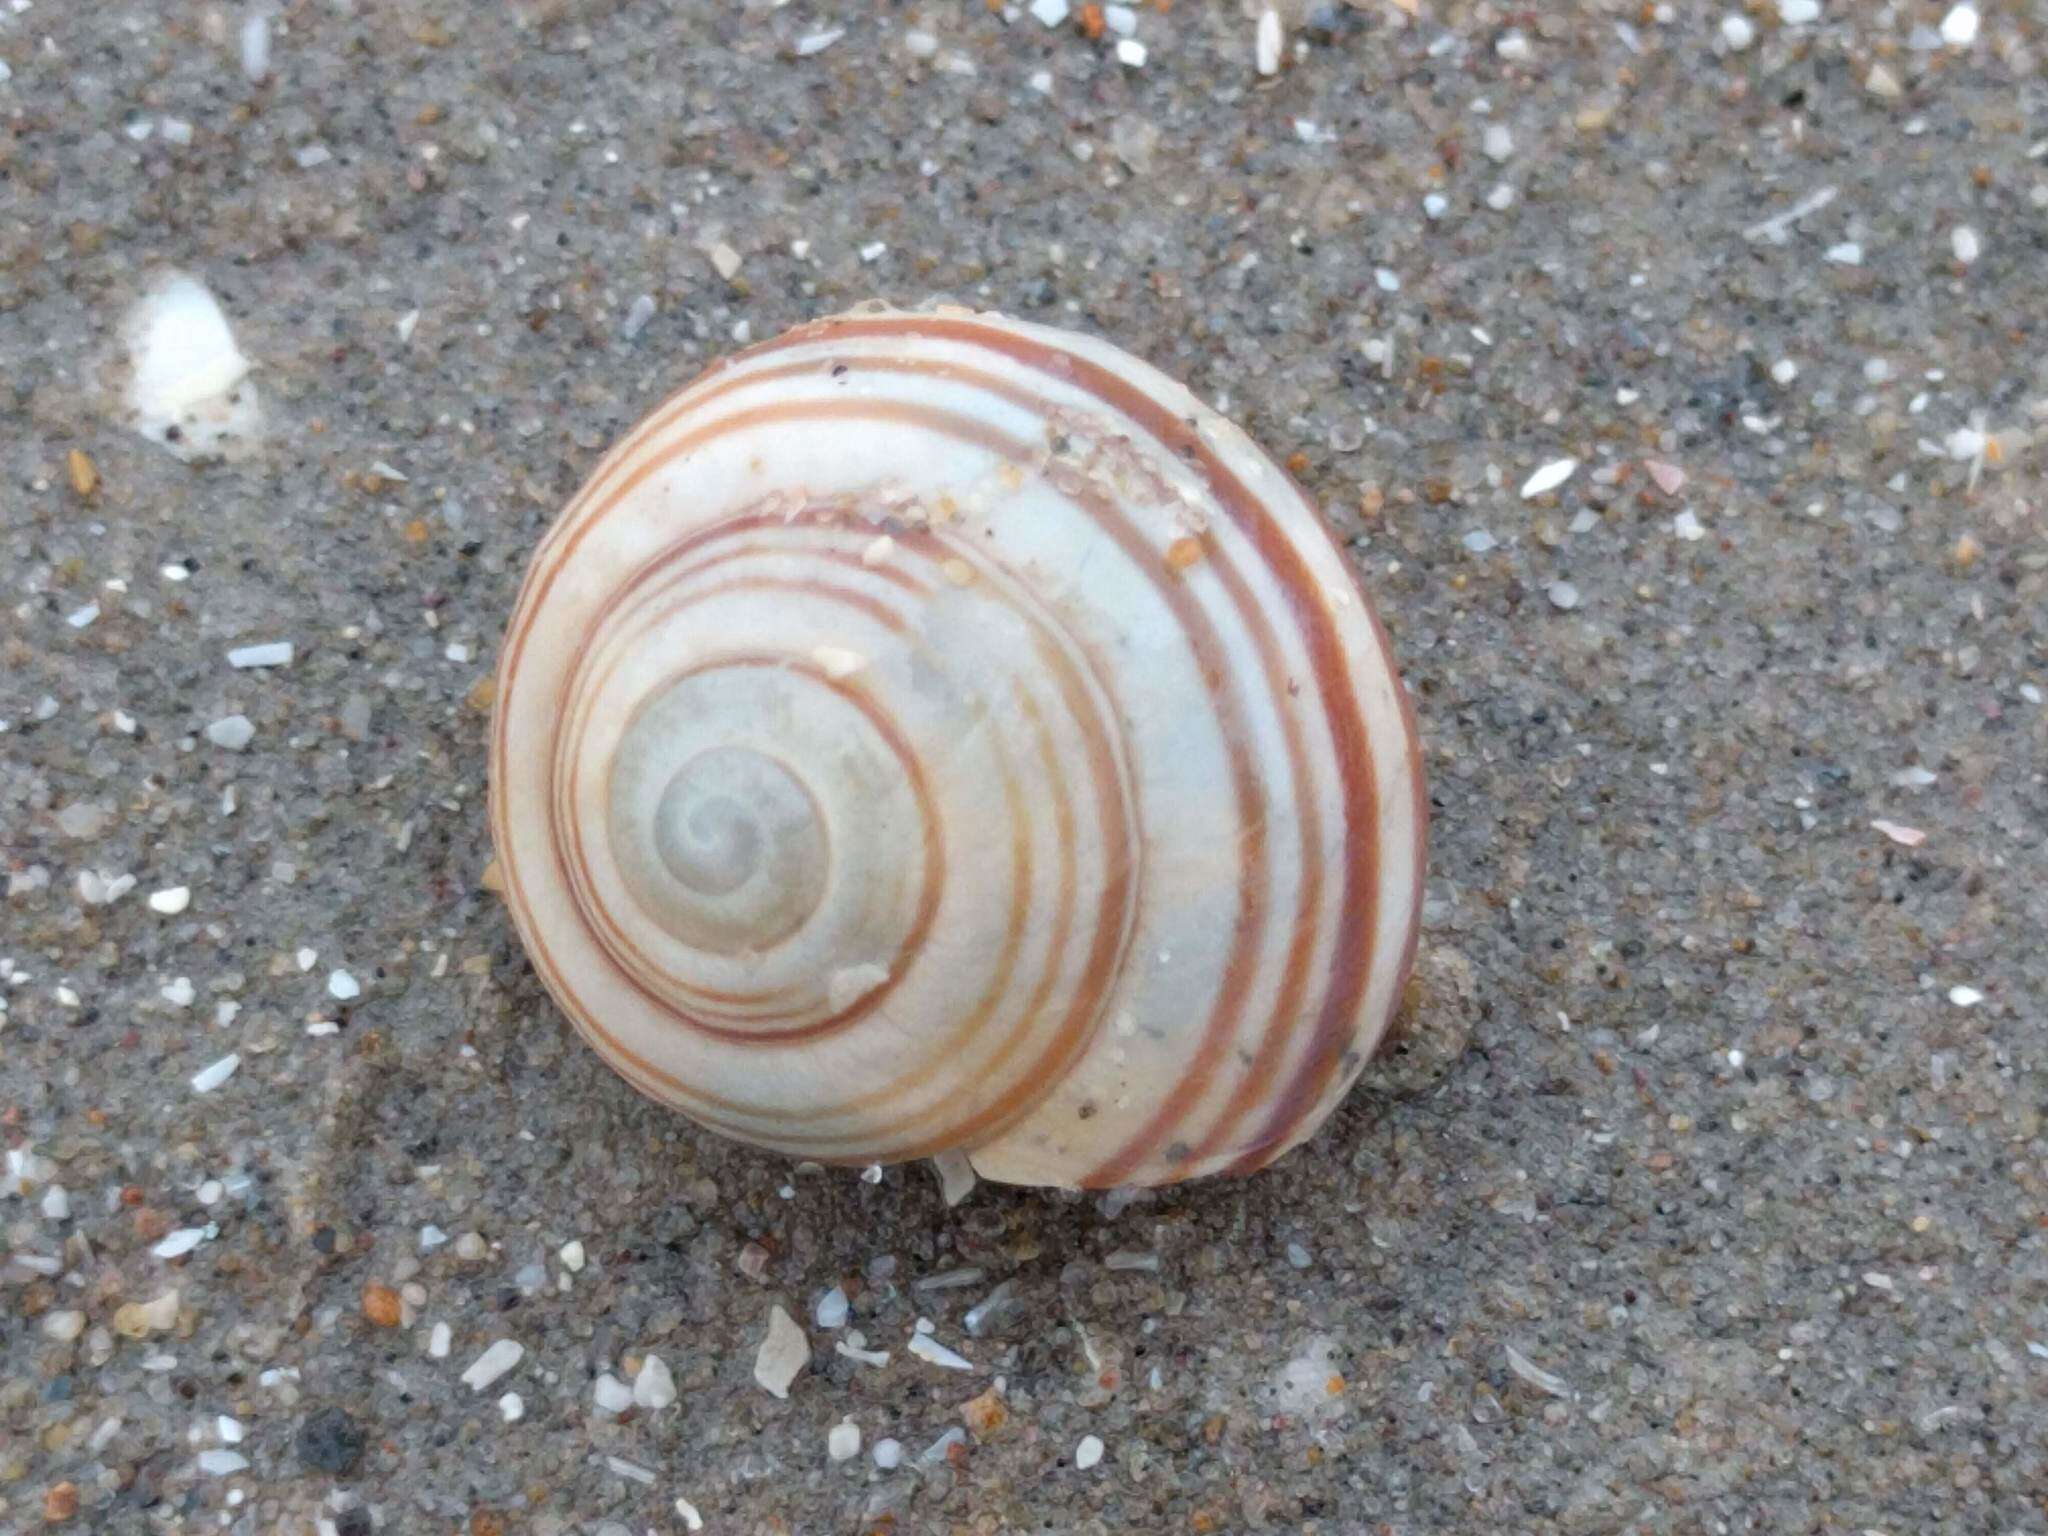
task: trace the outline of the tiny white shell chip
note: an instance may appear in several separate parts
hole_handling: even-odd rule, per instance
[[[645,1358],[632,1386],[632,1401],[639,1406],[650,1409],[659,1409],[672,1405],[676,1400],[677,1392],[671,1370],[658,1355],[650,1354]]]
[[[1101,1462],[1105,1449],[1104,1442],[1097,1436],[1091,1434],[1083,1437],[1077,1446],[1074,1455],[1074,1463],[1077,1469],[1089,1470]]]
[[[177,886],[153,892],[148,899],[148,904],[153,911],[165,915],[176,915],[186,911],[190,902],[189,887]]]
[[[1944,18],[1940,30],[1943,41],[1951,48],[1962,49],[1969,47],[1978,35],[1980,20],[1978,9],[1972,4],[1956,4]]]
[[[474,1391],[484,1390],[517,1366],[524,1359],[525,1348],[515,1340],[501,1339],[491,1344],[462,1374],[461,1380]]]
[[[1579,466],[1579,461],[1574,458],[1563,458],[1546,463],[1530,475],[1521,488],[1520,493],[1523,499],[1531,499],[1554,491],[1571,479]]]
[[[814,1313],[815,1322],[823,1329],[834,1330],[844,1325],[849,1315],[849,1299],[843,1287],[835,1286],[825,1292],[817,1302]]]
[[[191,1085],[196,1093],[207,1093],[224,1084],[235,1072],[239,1065],[239,1054],[231,1053],[193,1075]]]
[[[773,1396],[786,1400],[791,1384],[810,1362],[810,1349],[806,1334],[780,1305],[771,1308],[768,1332],[758,1351],[754,1368],[755,1381]]]
[[[294,658],[294,645],[290,642],[269,642],[229,650],[227,658],[231,667],[240,670],[290,665]]]
[[[266,11],[258,8],[245,18],[239,36],[240,65],[245,78],[252,83],[261,83],[269,75],[271,50],[271,34],[269,17]]]
[[[1974,1007],[1984,1000],[1984,994],[1974,987],[1959,984],[1951,988],[1948,994],[1949,1001],[1955,1006],[1962,1008]]]
[[[971,1194],[977,1183],[977,1176],[966,1153],[951,1148],[937,1154],[931,1159],[941,1183],[942,1196],[949,1208],[957,1206]]]
[[[1279,69],[1284,38],[1281,19],[1277,11],[1269,7],[1262,10],[1257,21],[1255,35],[1255,64],[1260,76],[1274,76]]]
[[[963,1356],[936,1341],[930,1334],[919,1332],[912,1335],[908,1345],[909,1352],[931,1363],[953,1370],[970,1371],[974,1369],[973,1363]]]
[[[182,1257],[196,1249],[205,1238],[206,1232],[204,1228],[181,1228],[173,1231],[152,1247],[151,1252],[156,1258],[168,1260]]]
[[[835,1462],[849,1460],[859,1453],[862,1441],[861,1430],[849,1418],[834,1426],[828,1433],[827,1448],[829,1458]]]

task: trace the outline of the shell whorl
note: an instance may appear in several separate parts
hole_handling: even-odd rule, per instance
[[[542,979],[580,1031],[630,1081],[718,1131],[804,1157],[861,1164],[964,1149],[984,1177],[1050,1185],[1149,1183],[1264,1165],[1324,1119],[1385,1031],[1413,956],[1425,821],[1415,731],[1378,622],[1312,505],[1244,435],[1155,370],[1102,342],[1003,319],[944,311],[855,314],[806,326],[715,368],[659,408],[607,456],[537,550],[503,648],[492,758],[493,823],[509,904]]]

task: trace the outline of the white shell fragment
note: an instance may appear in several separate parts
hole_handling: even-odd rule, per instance
[[[1579,466],[1577,459],[1565,458],[1544,464],[1529,476],[1521,488],[1522,499],[1532,499],[1549,493],[1559,488],[1571,478]]]
[[[758,1350],[754,1368],[754,1378],[761,1387],[777,1398],[787,1398],[790,1386],[811,1360],[808,1339],[801,1328],[781,1306],[771,1308],[767,1334]]]
[[[290,642],[266,642],[258,644],[230,649],[227,657],[230,667],[239,670],[244,670],[292,665],[296,647]]]
[[[491,762],[493,828],[507,903],[538,973],[577,1029],[628,1081],[717,1131],[801,1158],[858,1167],[938,1156],[951,1201],[965,1179],[1111,1189],[1263,1167],[1309,1136],[1340,1100],[1381,1039],[1413,962],[1427,805],[1409,705],[1352,564],[1308,500],[1249,438],[1179,385],[1104,341],[952,308],[924,314],[866,310],[805,326],[726,361],[661,406],[612,450],[540,545],[502,647]]]
[[[481,1392],[518,1366],[525,1354],[524,1347],[515,1340],[501,1339],[491,1344],[462,1374],[462,1381],[474,1391]]]
[[[175,271],[162,274],[130,311],[123,329],[131,363],[126,403],[135,429],[185,461],[239,457],[253,448],[262,435],[263,413],[259,391],[249,376],[252,364],[239,348],[224,313],[209,289],[192,277]]]
[[[226,1082],[238,1069],[240,1062],[239,1053],[231,1053],[191,1076],[191,1086],[194,1092],[203,1094],[214,1090]]]
[[[964,1153],[949,1149],[935,1154],[933,1164],[941,1184],[942,1197],[948,1207],[958,1206],[971,1194],[978,1181],[972,1163]]]
[[[944,1368],[961,1371],[972,1371],[974,1367],[971,1361],[950,1348],[940,1343],[930,1333],[916,1332],[911,1337],[907,1347],[912,1355]]]
[[[650,1409],[660,1409],[671,1405],[676,1401],[677,1391],[671,1370],[659,1356],[650,1354],[644,1360],[632,1384],[632,1401],[638,1406]]]

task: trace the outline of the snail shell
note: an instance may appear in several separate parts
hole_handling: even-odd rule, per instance
[[[1098,1188],[1260,1168],[1306,1137],[1335,1106],[1386,1030],[1414,955],[1426,806],[1412,716],[1373,611],[1310,502],[1244,434],[1157,371],[1103,342],[993,316],[860,311],[803,327],[718,365],[656,410],[608,454],[535,553],[503,647],[492,751],[492,819],[508,904],[539,975],[578,1030],[628,1081],[722,1134],[805,1158],[864,1165],[961,1150],[984,1178]]]

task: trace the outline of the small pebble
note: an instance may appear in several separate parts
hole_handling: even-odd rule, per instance
[[[251,742],[255,733],[253,725],[245,715],[235,714],[213,721],[205,729],[206,738],[215,745],[232,752],[242,752]]]
[[[400,1326],[404,1310],[399,1294],[389,1286],[373,1281],[365,1285],[362,1294],[362,1311],[366,1320],[377,1327],[390,1328]]]
[[[1967,49],[1977,38],[1980,22],[1979,14],[1975,4],[1956,4],[1947,14],[1941,23],[1940,32],[1943,42],[1952,49]]]
[[[1755,26],[1744,16],[1731,13],[1723,17],[1720,27],[1722,41],[1730,51],[1739,52],[1746,50],[1755,41]]]
[[[671,1371],[665,1362],[657,1355],[649,1354],[644,1359],[632,1385],[632,1401],[638,1406],[652,1410],[668,1407],[676,1401],[677,1391]]]
[[[1951,247],[1956,260],[1966,266],[1974,263],[1981,254],[1981,241],[1975,230],[1969,225],[1958,225],[1951,231]]]
[[[256,9],[245,18],[239,34],[239,63],[245,79],[252,83],[261,83],[269,76],[271,55],[271,33],[269,16],[265,10]]]
[[[850,1310],[849,1298],[842,1287],[834,1286],[820,1297],[814,1310],[814,1320],[819,1327],[830,1330],[839,1328],[845,1324]]]
[[[311,1468],[337,1476],[345,1474],[354,1468],[364,1451],[367,1438],[363,1429],[347,1411],[339,1407],[328,1407],[313,1414],[302,1424],[294,1443],[301,1461]]]
[[[893,1438],[885,1438],[874,1443],[871,1452],[875,1465],[882,1470],[892,1470],[899,1466],[903,1459],[903,1448],[900,1441]]]
[[[1086,1471],[1101,1463],[1105,1449],[1104,1442],[1097,1436],[1090,1434],[1083,1437],[1078,1444],[1074,1453],[1074,1464],[1077,1469]]]
[[[1550,584],[1547,595],[1552,605],[1562,611],[1570,611],[1580,606],[1581,596],[1575,585],[1568,581],[1560,580]]]
[[[594,1383],[593,1395],[596,1406],[601,1412],[615,1416],[624,1413],[634,1405],[635,1397],[634,1389],[610,1374],[600,1374]]]
[[[861,1430],[849,1419],[843,1419],[828,1432],[827,1449],[829,1458],[836,1462],[849,1460],[858,1454],[862,1443]]]

